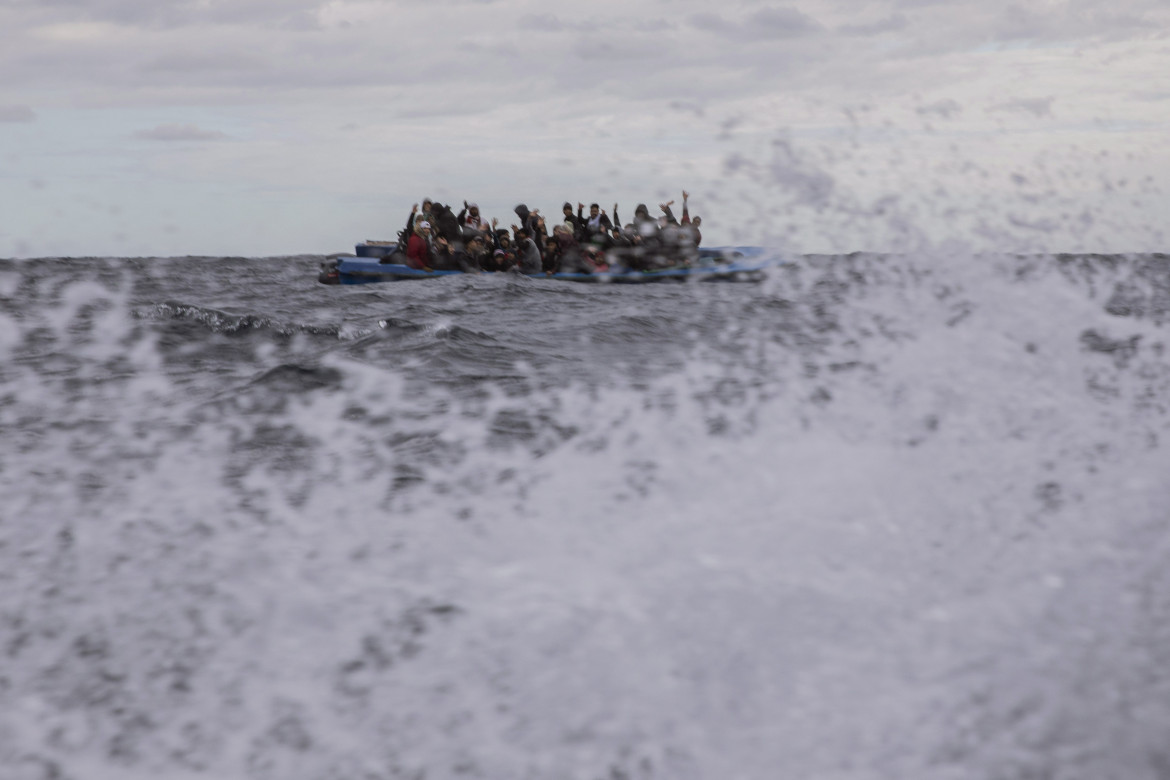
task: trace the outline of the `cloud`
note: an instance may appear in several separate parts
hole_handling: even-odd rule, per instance
[[[36,117],[35,113],[29,106],[23,105],[0,105],[0,122],[18,123],[35,121]]]
[[[261,58],[250,54],[225,51],[208,51],[186,52],[165,52],[144,65],[143,70],[150,71],[161,71],[177,73],[205,71],[226,71],[257,70],[265,68],[265,63]]]
[[[962,107],[955,101],[951,99],[942,99],[931,103],[919,106],[915,110],[920,116],[933,115],[948,119],[961,113]]]
[[[194,125],[164,124],[151,129],[138,132],[134,136],[139,139],[170,142],[175,141],[203,141],[220,140],[227,137],[223,132],[203,130]]]
[[[1000,111],[1030,114],[1037,117],[1047,117],[1052,116],[1051,108],[1054,101],[1054,96],[1044,98],[1019,98],[997,104],[990,107],[989,111]]]
[[[584,25],[578,22],[568,23],[551,13],[524,15],[518,23],[521,29],[543,32],[558,32],[583,29]]]
[[[701,13],[692,15],[689,19],[690,24],[697,29],[716,33],[732,40],[744,42],[802,37],[811,34],[819,32],[824,28],[817,21],[797,9],[789,7],[778,7],[759,10],[746,17],[743,22],[732,22],[714,13]]]
[[[837,28],[837,32],[843,35],[866,37],[904,30],[908,27],[907,18],[901,13],[896,13],[881,20],[865,24],[846,24]]]

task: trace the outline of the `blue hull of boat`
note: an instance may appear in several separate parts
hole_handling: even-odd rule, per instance
[[[533,274],[523,275],[533,279],[597,283],[643,283],[677,281],[757,281],[762,279],[766,268],[779,263],[780,259],[759,247],[727,247],[702,250],[698,263],[688,266],[646,271],[617,270],[597,273],[577,273]],[[376,258],[353,256],[336,257],[336,284],[362,284],[440,278],[450,276],[462,276],[465,272],[454,270],[417,270],[401,264],[383,263]]]

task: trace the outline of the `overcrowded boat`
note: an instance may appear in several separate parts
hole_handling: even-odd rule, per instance
[[[356,244],[354,254],[331,255],[322,265],[318,279],[325,284],[365,284],[392,281],[431,279],[467,273],[508,273],[536,279],[583,282],[632,283],[699,280],[746,281],[762,279],[765,269],[780,259],[759,247],[701,247],[700,217],[690,218],[687,192],[683,192],[682,221],[675,219],[670,202],[659,204],[663,216],[653,219],[644,203],[635,208],[633,221],[622,226],[615,202],[612,218],[594,202],[586,216],[584,203],[562,205],[563,221],[552,226],[551,234],[540,211],[521,204],[513,209],[519,221],[508,229],[498,227],[498,220],[481,217],[477,204],[466,202],[457,216],[448,205],[429,199],[414,205],[396,241],[369,240]]]

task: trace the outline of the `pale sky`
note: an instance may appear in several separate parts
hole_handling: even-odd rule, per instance
[[[271,255],[346,251],[358,240],[393,238],[413,204],[428,195],[459,206],[467,198],[507,225],[520,201],[556,216],[563,201],[619,205],[626,221],[638,202],[656,205],[689,189],[693,213],[704,216],[704,244],[769,244],[794,252],[919,250],[951,245],[1002,251],[1168,251],[1170,202],[1170,5],[1164,0],[1086,1],[799,0],[794,2],[663,0],[556,4],[519,0],[189,0],[0,0],[0,257],[74,256]]]

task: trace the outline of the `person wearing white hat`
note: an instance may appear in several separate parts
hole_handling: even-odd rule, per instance
[[[429,221],[423,220],[417,223],[408,240],[406,252],[407,258],[406,264],[410,267],[421,270],[430,270],[431,261],[430,257],[431,253],[430,243],[431,227]]]

